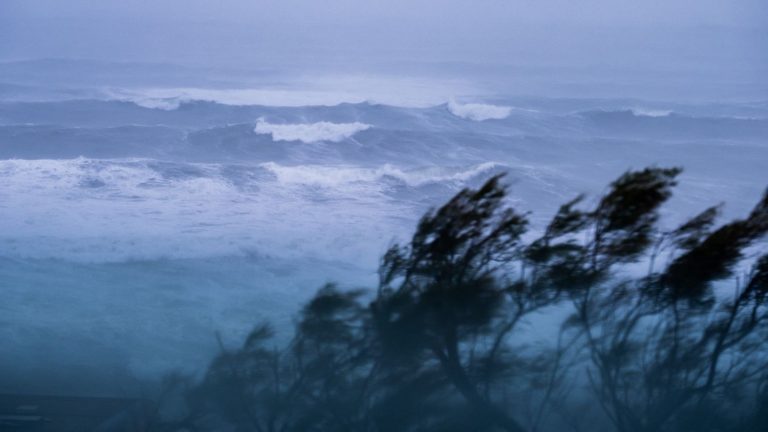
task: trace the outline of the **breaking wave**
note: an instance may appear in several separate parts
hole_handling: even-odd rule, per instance
[[[286,166],[271,162],[259,165],[276,175],[279,182],[286,184],[296,184],[329,187],[338,187],[344,184],[367,182],[371,183],[381,181],[389,178],[397,180],[410,187],[416,187],[436,183],[447,183],[462,184],[490,171],[504,169],[504,165],[494,162],[487,162],[464,168],[431,167],[418,169],[404,170],[388,164],[375,168],[345,167],[335,167],[315,165]]]
[[[636,116],[653,117],[665,117],[669,116],[673,114],[672,110],[648,109],[634,107],[629,110]]]
[[[251,105],[281,107],[321,106],[334,106],[343,103],[359,103],[366,102],[365,98],[340,92],[309,90],[287,90],[266,88],[262,89],[220,89],[198,88],[154,88],[133,90],[129,89],[114,89],[106,91],[106,96],[111,99],[132,102],[147,108],[177,109],[181,103],[198,101],[211,102],[233,106],[246,106]]]
[[[350,166],[302,165],[289,166],[272,162],[257,164],[188,163],[129,158],[112,160],[78,158],[37,160],[0,160],[0,180],[4,186],[0,192],[0,209],[26,209],[22,211],[6,211],[0,230],[0,256],[31,258],[51,258],[93,262],[241,255],[245,251],[267,251],[275,257],[323,257],[328,249],[334,249],[336,258],[353,263],[374,263],[383,237],[399,233],[412,224],[403,224],[403,219],[415,221],[425,207],[402,199],[403,195],[424,196],[417,188],[435,184],[443,194],[450,194],[474,181],[481,181],[489,171],[506,169],[503,165],[492,162],[463,167],[429,167],[407,170],[388,165],[370,168]]]
[[[467,104],[461,104],[453,100],[449,100],[447,107],[450,113],[458,117],[474,121],[498,120],[507,118],[512,113],[512,108],[507,106],[501,106],[486,104],[471,103]]]
[[[371,125],[359,122],[349,123],[335,123],[323,121],[314,123],[296,124],[274,124],[267,122],[262,118],[257,121],[254,133],[261,134],[271,135],[273,141],[300,141],[306,143],[312,143],[324,141],[339,142],[351,137],[357,133],[368,129],[372,127]]]

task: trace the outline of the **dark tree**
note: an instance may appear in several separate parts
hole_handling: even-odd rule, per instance
[[[621,175],[590,210],[581,196],[561,206],[548,225],[529,241],[527,216],[509,207],[501,175],[492,178],[477,190],[466,189],[422,218],[409,244],[392,246],[381,259],[379,288],[374,292],[341,290],[328,284],[301,309],[292,338],[281,344],[267,325],[258,326],[238,350],[223,350],[188,396],[191,415],[181,423],[186,429],[256,431],[507,431],[614,430],[622,432],[758,430],[765,427],[768,395],[768,255],[759,253],[768,227],[768,194],[746,218],[715,227],[720,207],[712,207],[672,230],[661,229],[659,211],[672,194],[680,169],[649,168]]]
[[[765,345],[768,315],[765,275],[768,257],[759,258],[751,275],[741,283],[724,283],[716,290],[713,284],[732,275],[744,252],[768,231],[768,195],[763,199],[746,219],[734,221],[712,230],[717,208],[710,208],[673,231],[661,232],[655,229],[656,209],[667,199],[675,172],[667,170],[647,170],[628,174],[615,183],[591,217],[586,231],[594,233],[592,241],[584,246],[592,261],[589,266],[597,278],[583,289],[571,292],[575,311],[569,322],[583,338],[584,346],[590,357],[589,378],[599,402],[617,429],[623,431],[706,430],[703,426],[689,427],[694,418],[712,430],[726,430],[716,424],[726,421],[729,414],[741,415],[737,406],[749,406],[737,398],[740,392],[755,390],[755,378],[766,370],[768,355]],[[631,270],[606,272],[619,263],[645,258],[654,263],[663,254],[668,257],[668,264],[641,277]],[[624,208],[618,214],[601,210]],[[606,231],[612,233],[606,248]]]

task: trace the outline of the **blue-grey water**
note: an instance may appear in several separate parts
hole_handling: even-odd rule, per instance
[[[727,218],[746,213],[768,183],[768,103],[764,100],[667,102],[641,99],[594,99],[510,96],[455,82],[362,79],[334,93],[334,83],[308,85],[205,83],[156,78],[156,85],[123,83],[119,86],[69,81],[49,87],[6,64],[3,70],[11,82],[0,84],[0,329],[3,390],[31,385],[28,376],[60,377],[56,371],[99,371],[125,386],[126,377],[154,377],[173,369],[198,371],[217,350],[217,335],[233,345],[258,321],[268,319],[285,328],[302,301],[324,282],[336,281],[346,286],[374,286],[379,255],[394,241],[405,241],[421,214],[464,187],[476,185],[495,173],[506,172],[514,204],[531,213],[535,228],[561,203],[584,191],[594,198],[612,179],[628,169],[654,164],[684,166],[678,194],[664,215],[671,221],[723,201]]]

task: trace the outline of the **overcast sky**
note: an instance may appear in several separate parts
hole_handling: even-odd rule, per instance
[[[528,54],[533,62],[556,62],[558,56],[568,63],[583,55],[585,63],[607,52],[666,46],[695,55],[732,50],[734,45],[741,45],[740,51],[756,56],[767,49],[768,2],[762,0],[343,0],[1,0],[0,8],[0,58],[73,57],[200,61],[208,56],[235,63],[263,55],[271,58],[322,55],[417,58],[452,60],[486,60],[490,57],[509,55],[505,62],[526,62],[512,56]],[[699,42],[689,39],[697,36],[705,38]]]
[[[634,72],[656,80],[706,73],[719,80],[765,82],[768,71],[768,0],[272,0],[0,0],[0,61],[42,58],[79,58],[243,67],[264,66],[334,67],[343,71],[366,65],[390,66],[408,62],[460,62],[484,65],[501,64],[535,68],[554,66],[590,70],[588,77],[615,75],[615,70]]]

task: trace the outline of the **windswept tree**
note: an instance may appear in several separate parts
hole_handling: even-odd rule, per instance
[[[562,266],[548,254],[535,253],[537,264],[547,267],[556,262],[550,282],[564,281],[575,312],[565,321],[564,330],[571,330],[589,356],[588,377],[598,401],[617,430],[629,432],[676,430],[704,430],[706,426],[718,431],[716,420],[725,421],[727,414],[742,414],[732,403],[740,392],[755,391],[755,378],[764,373],[768,364],[768,352],[764,343],[768,336],[765,273],[768,266],[768,256],[758,257],[753,272],[741,283],[723,282],[718,289],[712,284],[732,276],[745,251],[768,232],[768,194],[747,217],[713,229],[718,207],[711,207],[670,232],[657,228],[658,210],[669,197],[679,170],[653,168],[625,174],[614,183],[592,211],[575,211],[566,206],[565,211],[574,222],[572,233],[587,240],[568,244],[568,265]],[[645,259],[651,269],[644,275],[635,264]]]
[[[381,267],[381,286],[371,307],[378,339],[387,357],[404,357],[415,356],[425,363],[435,364],[454,389],[462,396],[478,416],[507,431],[522,432],[528,428],[514,416],[509,394],[531,370],[519,343],[516,350],[513,338],[518,326],[525,317],[559,300],[559,288],[535,278],[524,278],[519,264],[526,259],[526,248],[521,239],[528,226],[527,218],[507,205],[500,176],[495,176],[477,190],[464,190],[439,209],[425,214],[409,245],[392,247],[384,256]],[[569,227],[552,227],[550,237],[558,237],[556,230]]]
[[[373,357],[369,353],[367,329],[366,308],[361,304],[359,291],[341,291],[332,285],[326,285],[305,306],[300,313],[294,336],[286,348],[277,348],[272,328],[266,324],[258,325],[239,349],[232,351],[222,348],[222,353],[214,360],[201,384],[190,396],[199,413],[214,412],[223,420],[235,425],[240,429],[266,432],[310,430],[367,431],[366,416],[371,392],[379,389],[368,384],[373,374]]]
[[[237,350],[222,349],[200,384],[189,393],[191,415],[183,424],[204,428],[264,431],[474,431],[615,430],[621,432],[680,431],[732,431],[765,426],[768,389],[768,255],[760,255],[761,240],[768,231],[768,195],[743,219],[716,226],[719,207],[711,207],[674,229],[662,229],[659,211],[671,196],[680,169],[651,168],[624,173],[590,209],[581,196],[561,206],[549,223],[530,236],[527,216],[509,206],[502,176],[493,177],[477,190],[465,189],[441,207],[425,214],[408,244],[392,246],[381,259],[379,288],[374,292],[341,290],[330,285],[323,288],[301,309],[291,342],[279,345],[268,326],[259,326]],[[549,326],[551,337],[540,340]]]

